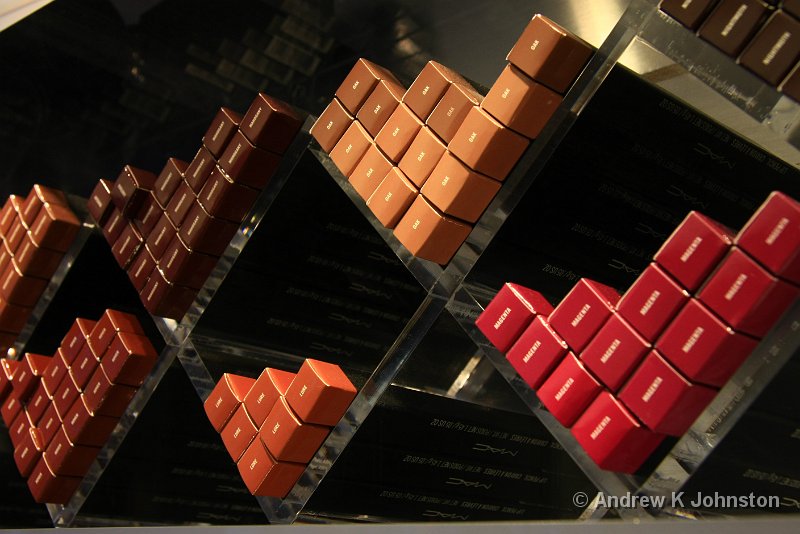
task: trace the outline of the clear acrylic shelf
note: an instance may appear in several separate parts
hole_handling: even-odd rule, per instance
[[[276,171],[257,199],[253,207],[245,217],[239,229],[232,239],[187,311],[181,319],[177,320],[153,316],[154,321],[167,342],[178,346],[186,339],[198,322],[217,291],[266,213],[290,177],[297,163],[309,144],[309,131],[316,118],[310,115],[305,121],[301,129],[285,152]]]
[[[48,283],[36,304],[13,346],[8,352],[10,357],[21,357],[30,338],[58,291],[62,283],[72,267],[94,229],[95,225],[88,213],[86,206],[86,199],[72,195],[67,195],[68,204],[81,223],[77,234]]]
[[[485,302],[485,297],[475,297],[468,287],[461,286],[445,307],[525,403],[537,416],[601,492],[607,496],[639,495],[666,496],[666,503],[671,503],[671,495],[683,487],[720,442],[736,424],[753,402],[786,363],[800,348],[800,299],[784,314],[694,423],[646,478],[602,470],[587,455],[568,430],[543,408],[535,393],[519,376],[502,353],[491,344],[475,325],[475,320],[484,309],[478,299]],[[623,518],[634,518],[649,515],[687,513],[678,510],[633,508],[616,510]],[[601,518],[607,510],[590,505],[584,514],[586,518]]]

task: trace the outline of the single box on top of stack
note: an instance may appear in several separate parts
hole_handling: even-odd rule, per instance
[[[221,108],[203,137],[201,146],[191,163],[171,157],[159,175],[127,165],[115,181],[100,180],[89,201],[89,211],[101,227],[119,265],[127,271],[146,308],[154,315],[177,319],[182,318],[263,189],[277,169],[283,155],[302,126],[301,116],[288,104],[260,92],[243,117],[229,108]]]
[[[30,314],[62,260],[63,256],[77,235],[81,223],[69,207],[65,194],[61,191],[36,184],[26,198],[11,194],[0,212],[0,351],[4,352],[13,345],[24,326]]]
[[[444,265],[450,261],[532,140],[537,137],[592,54],[592,48],[545,17],[536,14],[508,56],[509,63],[484,98],[461,74],[431,60],[406,91],[389,70],[360,58],[337,91],[334,98],[310,131],[383,226],[394,229],[395,236],[415,256]]]
[[[611,287],[583,278],[554,309],[535,291],[507,283],[475,322],[490,342],[501,350],[522,379],[534,390],[545,407],[567,428],[601,468],[626,472],[636,471],[666,435],[682,436],[800,293],[800,203],[781,193],[773,192],[738,234],[700,213],[690,212],[658,251],[650,264],[622,297]]]
[[[283,498],[296,483],[332,429],[343,416],[356,394],[356,389],[338,365],[306,358],[297,374],[267,367],[257,379],[225,373],[204,403],[206,413],[215,430],[219,432],[227,450],[237,465],[243,480],[253,495]]]
[[[14,459],[20,474],[28,479],[28,485],[35,501],[62,504],[68,502],[138,389],[152,370],[158,356],[135,315],[107,309],[98,321],[77,318],[53,356],[28,353],[19,361],[3,359],[0,377],[0,397],[2,417],[8,428],[14,449]]]

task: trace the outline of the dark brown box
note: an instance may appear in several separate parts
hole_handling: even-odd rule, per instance
[[[38,301],[42,293],[47,286],[48,280],[23,275],[16,263],[15,259],[10,259],[0,279],[0,294],[5,301],[24,307],[32,308]]]
[[[229,108],[221,107],[209,127],[202,139],[203,144],[215,158],[219,158],[222,153],[238,128],[242,120],[242,116]]]
[[[124,226],[126,219],[120,211],[114,207],[113,207],[105,222],[102,227],[103,234],[107,242],[111,244],[116,241]]]
[[[397,107],[402,99],[405,88],[393,79],[384,79],[379,81],[358,112],[356,117],[361,123],[371,136],[375,137]]]
[[[15,259],[21,272],[25,275],[41,278],[48,279],[53,275],[63,259],[63,253],[38,246],[33,242],[29,233],[25,233],[19,247],[16,252]]]
[[[62,206],[67,206],[67,200],[65,195],[62,191],[37,184],[35,184],[32,188],[28,195],[20,213],[22,219],[28,227],[32,226],[43,205],[48,204],[54,204]]]
[[[163,169],[159,175],[154,186],[153,193],[159,204],[162,209],[166,208],[174,192],[178,187],[181,182],[189,164],[176,158],[169,158]]]
[[[371,62],[361,57],[356,63],[335,93],[336,97],[349,112],[352,115],[356,115],[367,98],[377,84],[382,79],[390,79],[397,81],[394,75],[386,69]]]
[[[245,216],[252,208],[259,194],[258,190],[234,183],[218,165],[212,172],[208,180],[198,196],[198,201],[210,215],[237,223],[241,223]]]
[[[205,211],[199,202],[195,202],[192,207],[179,233],[183,242],[193,250],[215,256],[221,256],[232,238],[237,232],[239,225],[226,220],[214,217]]]
[[[0,330],[12,333],[19,333],[25,325],[31,312],[31,308],[14,305],[0,298]]]
[[[159,218],[159,220],[147,238],[146,244],[153,257],[157,259],[161,257],[169,244],[178,231],[173,225],[166,213],[165,214]]]
[[[505,127],[479,108],[475,107],[471,109],[461,126],[448,146],[448,150],[468,166],[474,170],[500,181],[504,180],[528,146],[529,142],[526,138]]]
[[[183,179],[191,188],[195,194],[199,192],[204,184],[215,164],[216,160],[207,148],[201,146],[192,161],[183,173]]]
[[[138,253],[127,270],[128,276],[137,292],[141,291],[146,283],[152,270],[155,268],[156,262],[146,244],[140,248]]]
[[[137,388],[124,385],[114,384],[106,375],[102,367],[97,367],[84,392],[84,397],[87,408],[98,415],[103,415],[111,417],[122,417],[132,399],[137,392]]]
[[[76,444],[98,447],[102,447],[118,423],[118,419],[97,414],[86,405],[84,394],[75,402],[63,421],[63,427],[70,441]]]
[[[310,130],[312,137],[317,140],[320,146],[324,151],[329,153],[333,148],[353,121],[354,118],[335,97],[322,113]]]
[[[52,203],[47,203],[42,206],[37,217],[31,227],[31,236],[35,244],[49,249],[66,252],[77,234],[81,223],[69,207]]]
[[[593,53],[593,48],[581,39],[568,32],[543,15],[538,14],[533,17],[508,55],[506,59],[530,77],[539,82],[562,94],[566,92],[583,69]]]
[[[160,206],[153,191],[144,201],[140,209],[135,216],[133,222],[142,237],[146,238],[153,228],[164,211],[164,207]]]
[[[264,188],[276,171],[280,163],[280,156],[273,152],[262,149],[254,145],[239,131],[234,136],[219,161],[219,166],[233,182],[260,190]]]
[[[407,178],[401,170],[393,166],[386,176],[367,201],[367,205],[378,220],[387,228],[394,228],[416,198],[418,191],[414,184]]]
[[[515,131],[531,139],[538,137],[540,133],[562,101],[561,95],[545,86],[530,79],[526,75],[509,64],[502,72],[482,102],[481,107],[501,123]]]
[[[134,225],[135,224],[129,222],[125,227],[112,247],[112,252],[117,262],[123,270],[127,268],[137,252],[143,243],[143,239]]]
[[[444,154],[421,190],[422,194],[440,210],[446,214],[471,223],[476,222],[499,190],[501,184],[469,168],[448,151]]]
[[[373,141],[371,137],[368,133],[358,121],[353,121],[337,143],[330,152],[331,159],[344,176],[349,177],[371,145]]]
[[[114,383],[136,387],[141,386],[145,379],[152,370],[156,362],[158,355],[149,339],[143,335],[125,332],[119,332],[101,358],[100,364],[109,380]]]
[[[800,0],[781,0],[781,9],[788,13],[796,18],[800,19]]]
[[[218,262],[218,257],[197,252],[189,248],[181,239],[180,235],[176,235],[163,254],[160,264],[165,279],[171,283],[197,289],[202,288],[209,275]],[[141,292],[141,287],[136,289]]]
[[[758,0],[721,0],[700,28],[698,32],[699,36],[712,44],[730,56],[737,56],[759,28],[768,11],[766,4]]]
[[[405,93],[402,100],[422,121],[426,120],[445,93],[451,84],[469,86],[467,80],[451,69],[435,61],[428,61],[412,84]]]
[[[92,447],[74,444],[69,438],[64,429],[61,428],[46,449],[44,453],[44,459],[47,464],[57,476],[83,477],[86,473],[99,452],[99,447]]]
[[[164,213],[170,221],[175,229],[179,229],[183,222],[196,197],[195,191],[186,181],[182,181],[174,193]],[[157,229],[160,230],[159,223],[156,223],[152,233]]]
[[[376,137],[375,142],[393,163],[398,163],[423,125],[422,121],[404,104],[400,103]]]
[[[453,219],[444,215],[428,202],[423,196],[419,195],[406,213],[398,223],[394,231],[395,237],[415,256],[444,265],[447,264],[472,230],[471,226]]]
[[[768,21],[743,52],[739,59],[741,64],[771,84],[776,86],[784,79],[800,57],[800,21],[778,10]]]
[[[153,188],[157,177],[151,172],[128,165],[126,165],[114,183],[111,194],[114,205],[129,219],[136,213],[145,197]]]
[[[690,29],[695,30],[703,21],[718,0],[661,0],[660,9],[682,24]]]
[[[278,99],[260,92],[249,108],[241,122],[239,130],[252,144],[261,149],[282,155],[294,139],[302,124],[302,119],[292,106]]]
[[[372,143],[358,163],[349,175],[348,180],[358,194],[365,200],[369,199],[375,190],[380,184],[393,166],[391,161],[386,157],[376,145]]]
[[[470,110],[482,102],[483,98],[471,85],[451,84],[426,121],[426,125],[432,130],[446,143],[450,142]]]
[[[147,283],[140,294],[143,303],[148,311],[154,315],[179,320],[183,317],[196,296],[197,290],[186,287],[172,284],[166,280],[157,266],[151,273]]]
[[[426,125],[420,129],[411,145],[399,163],[399,167],[410,181],[418,188],[422,187],[439,161],[446,150],[446,145]]]
[[[104,179],[100,179],[94,189],[87,203],[88,210],[91,215],[98,225],[103,227],[112,210],[111,190],[114,184],[110,180]],[[0,227],[2,223],[0,220]]]

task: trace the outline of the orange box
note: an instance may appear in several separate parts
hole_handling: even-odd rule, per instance
[[[238,407],[245,399],[248,393],[255,383],[256,379],[225,373],[221,378],[204,403],[204,408],[207,416],[212,425],[217,432],[221,432],[225,424]]]
[[[311,359],[306,359],[297,374],[287,391],[286,398],[289,405],[303,422],[329,426],[334,426],[342,417],[356,395],[357,390],[338,365]]]
[[[329,434],[330,428],[325,426],[305,423],[295,414],[284,397],[280,397],[274,405],[259,432],[260,438],[274,457],[279,461],[305,463],[310,461]]]

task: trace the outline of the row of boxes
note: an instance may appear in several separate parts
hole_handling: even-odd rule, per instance
[[[296,483],[334,425],[341,419],[356,394],[356,389],[339,366],[317,360],[306,359],[297,374],[270,368],[265,369],[257,379],[225,373],[204,403],[206,413],[215,430],[220,434],[227,450],[237,465],[243,480],[253,495],[277,497],[283,498]]]
[[[770,84],[777,87],[791,98],[800,101],[800,0],[693,0],[662,0],[660,8],[685,26],[696,31],[701,38],[709,42]]]
[[[65,194],[61,191],[36,184],[26,198],[11,194],[0,212],[0,295],[0,350],[4,352],[13,345],[24,326],[30,314],[62,260],[63,256],[75,238],[80,227],[80,222],[68,205]]]
[[[621,298],[614,288],[582,278],[555,309],[536,291],[507,283],[476,321],[477,326],[506,357],[522,379],[536,392],[543,404],[564,426],[571,427],[574,436],[601,468],[629,472],[635,472],[666,435],[682,436],[731,376],[800,293],[798,271],[800,264],[800,204],[782,193],[773,192],[738,235],[707,217],[692,211],[655,254],[654,260]]]
[[[158,356],[135,316],[114,310],[107,310],[98,321],[77,319],[52,357],[27,353],[21,361],[2,359],[3,372],[0,376],[0,398],[3,420],[8,427],[14,450],[14,459],[21,475],[26,478],[35,501],[63,504],[69,500],[138,389],[152,370]]]
[[[388,70],[360,58],[336,92],[335,97],[310,131],[377,218],[414,256],[447,265],[530,143],[539,135],[593,52],[591,47],[541,15],[535,15],[508,55],[510,61],[484,98],[464,77],[439,63],[429,61],[407,91]]]
[[[190,164],[171,157],[159,175],[126,165],[116,181],[100,180],[89,201],[89,211],[101,227],[119,265],[127,271],[146,308],[154,315],[177,319],[184,315],[257,198],[277,169],[282,156],[303,124],[300,116],[290,105],[260,92],[243,117],[228,108],[221,108],[202,139],[202,145]]]

